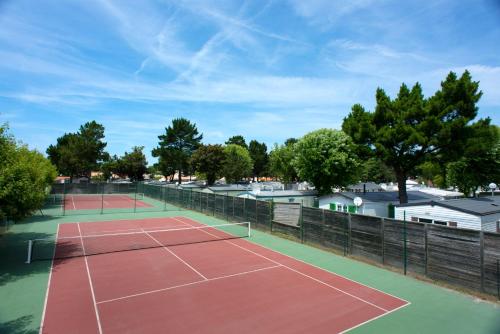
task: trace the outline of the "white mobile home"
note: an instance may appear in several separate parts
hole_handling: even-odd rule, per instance
[[[420,203],[409,203],[396,206],[395,211],[395,217],[396,219],[429,223],[447,226],[494,232],[500,233],[500,195],[493,197],[488,197],[459,199],[440,201],[432,201]]]
[[[393,213],[391,211],[394,205],[399,204],[398,192],[390,191],[391,192],[381,191],[377,191],[375,192],[339,192],[323,196],[319,198],[319,207],[325,209],[362,214],[367,215],[393,218]],[[439,198],[434,196],[416,191],[408,191],[408,199],[410,203],[434,200],[439,200]],[[357,197],[361,198],[361,204],[356,206],[353,200]]]
[[[239,197],[249,198],[259,200],[272,201],[276,202],[289,203],[301,203],[303,206],[312,207],[314,206],[314,201],[317,195],[317,191],[306,191],[288,190],[266,191],[261,191],[257,190],[255,191],[251,191],[240,194]]]

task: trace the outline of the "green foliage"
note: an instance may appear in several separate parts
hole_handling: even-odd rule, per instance
[[[482,93],[478,91],[478,83],[473,81],[467,71],[459,78],[452,71],[441,84],[441,89],[428,99],[424,99],[421,88],[418,83],[413,86],[411,90],[403,83],[395,100],[391,100],[381,88],[377,89],[376,96],[376,107],[374,113],[366,112],[362,106],[358,104],[354,105],[350,114],[344,120],[342,129],[353,138],[354,142],[358,144],[357,153],[363,158],[374,155],[395,171],[399,189],[399,198],[401,203],[407,203],[406,182],[407,176],[417,173],[417,167],[426,161],[434,161],[439,158],[451,161],[461,154],[462,147],[467,138],[467,129],[477,114],[476,104]]]
[[[120,162],[120,158],[116,155],[115,155],[111,157],[107,161],[103,162],[100,169],[103,174],[102,176],[104,180],[107,180],[111,179],[112,175],[115,174],[121,175],[122,173]]]
[[[147,161],[145,156],[143,152],[144,146],[134,146],[131,153],[125,152],[124,156],[121,159],[121,169],[122,173],[127,175],[132,181],[140,181],[144,179],[143,175],[147,172]]]
[[[252,140],[249,144],[249,152],[254,164],[253,169],[253,177],[264,176],[267,172],[268,165],[269,161],[269,156],[267,152],[267,147],[265,143],[260,143],[256,140]]]
[[[43,155],[36,151],[30,150],[25,146],[19,146],[15,141],[13,137],[7,134],[7,126],[0,126],[0,158],[2,162],[0,165],[0,218],[4,217],[17,221],[28,216],[34,211],[42,208],[49,188],[57,175],[56,169]]]
[[[217,178],[222,177],[222,170],[224,163],[225,157],[224,148],[220,145],[201,145],[194,153],[191,158],[191,164],[196,172],[199,178],[206,178],[208,185],[213,185]]]
[[[114,173],[123,177],[127,176],[133,181],[138,181],[143,180],[143,175],[148,171],[146,158],[143,152],[144,147],[142,146],[138,147],[134,146],[131,153],[125,152],[123,156],[119,157],[115,155],[101,165],[101,171],[103,174],[103,180],[109,180]]]
[[[419,180],[425,182],[426,184],[431,183],[435,186],[442,188],[446,187],[445,172],[441,163],[436,162],[432,161],[427,161],[416,167],[416,172],[418,176]]]
[[[288,183],[293,182],[298,180],[298,176],[294,166],[293,167],[292,161],[294,157],[294,143],[297,142],[287,140],[285,143],[289,143],[284,145],[279,146],[275,144],[269,155],[269,171],[271,176],[277,177],[283,182]]]
[[[176,170],[179,174],[179,183],[181,183],[182,172],[189,169],[189,160],[194,151],[198,148],[203,137],[198,131],[195,124],[184,118],[180,118],[172,120],[172,125],[167,127],[165,134],[157,137],[160,139],[159,146],[152,151],[152,155],[159,158],[159,168],[165,176],[174,174]]]
[[[500,184],[500,138],[497,127],[490,125],[490,119],[479,121],[467,129],[471,132],[468,139],[464,145],[462,151],[462,156],[456,161],[447,164],[446,168],[447,172],[447,180],[449,184],[456,187],[467,196],[474,195],[474,191],[479,187],[487,188],[488,184],[492,182]]]
[[[396,179],[394,171],[383,162],[375,157],[372,157],[365,161],[362,165],[360,169],[360,180],[363,182],[370,182],[381,183],[394,182]]]
[[[227,145],[235,144],[243,147],[246,149],[248,149],[248,147],[244,138],[242,135],[236,135],[231,137],[224,143]]]
[[[320,129],[307,134],[297,142],[294,146],[295,157],[292,162],[300,178],[313,183],[320,194],[326,194],[330,193],[333,187],[341,187],[346,186],[355,181],[358,173],[359,164],[357,156],[354,151],[355,147],[350,137],[341,131],[329,129]]]
[[[104,137],[104,127],[94,121],[83,124],[77,133],[67,133],[57,139],[57,144],[49,146],[46,152],[50,160],[57,168],[59,173],[73,177],[83,176],[90,177],[91,171],[98,169],[102,161],[106,160],[110,157],[104,150],[107,144],[103,141]]]
[[[223,168],[222,173],[225,178],[227,183],[234,183],[239,181],[243,178],[247,177],[252,174],[253,163],[248,150],[243,147],[239,145],[233,144],[228,144],[224,149],[225,158],[223,164]]]

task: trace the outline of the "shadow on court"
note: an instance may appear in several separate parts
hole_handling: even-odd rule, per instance
[[[23,232],[24,233],[5,234],[0,237],[0,252],[1,256],[0,269],[0,286],[10,283],[29,276],[41,273],[46,273],[49,271],[51,261],[36,261],[31,264],[26,264],[27,254],[28,240],[33,239],[40,239],[53,237],[52,235],[47,233]]]
[[[32,327],[33,316],[23,316],[14,320],[0,323],[0,333],[19,334],[35,334],[39,332],[33,329]]]

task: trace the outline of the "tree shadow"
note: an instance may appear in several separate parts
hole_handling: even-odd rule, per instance
[[[47,233],[21,232],[4,235],[0,240],[0,254],[2,254],[2,260],[0,263],[0,286],[28,277],[42,273],[48,273],[52,262],[52,257],[54,253],[54,235]],[[36,250],[36,260],[29,264],[25,263],[28,257],[28,240],[33,240],[36,239],[47,239],[43,243],[42,247]],[[71,249],[71,247],[75,248],[78,246],[74,244],[72,245],[61,245],[60,250],[63,254],[72,254],[76,252],[76,249]],[[60,264],[65,260],[63,259],[57,263]]]
[[[22,316],[22,317],[6,322],[0,323],[0,333],[19,334],[34,334],[38,333],[38,330],[32,327],[33,316]]]

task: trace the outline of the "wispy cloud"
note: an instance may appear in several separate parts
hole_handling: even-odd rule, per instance
[[[0,13],[0,101],[0,119],[9,119],[15,133],[42,146],[65,131],[73,131],[84,121],[95,119],[105,124],[110,150],[120,154],[134,145],[145,145],[148,151],[157,144],[157,137],[174,117],[185,117],[196,122],[205,135],[206,142],[224,142],[227,137],[238,133],[270,143],[282,141],[288,137],[297,137],[318,127],[339,127],[353,103],[362,103],[369,108],[373,107],[375,89],[380,86],[393,95],[401,83],[421,82],[426,95],[432,94],[449,70],[461,73],[468,68],[484,93],[480,103],[481,112],[500,122],[493,112],[483,112],[483,106],[492,110],[500,106],[500,69],[498,17],[480,4],[472,5],[443,0],[423,5],[415,0],[402,3],[394,0],[359,0],[344,2],[324,0],[291,1],[140,1],[91,0],[66,3],[30,3],[28,11],[25,2],[10,2]],[[60,131],[50,130],[54,123]],[[44,139],[36,141],[36,132]]]

